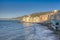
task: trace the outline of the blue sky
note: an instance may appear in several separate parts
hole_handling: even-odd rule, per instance
[[[60,10],[60,1],[58,0],[0,0],[0,18],[8,18],[19,17],[20,16],[27,15],[37,12],[42,12],[55,10]]]

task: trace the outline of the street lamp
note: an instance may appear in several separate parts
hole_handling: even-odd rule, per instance
[[[54,13],[57,13],[58,11],[59,10],[54,10]]]

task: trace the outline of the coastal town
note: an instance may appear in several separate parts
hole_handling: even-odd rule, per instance
[[[0,40],[60,40],[60,0],[0,0]]]
[[[47,21],[53,19],[58,19],[56,18],[57,16],[55,15],[58,15],[58,10],[54,10],[54,11],[44,14],[43,14],[39,16],[31,17],[29,14],[27,17],[23,17],[22,20],[24,22],[42,22]]]

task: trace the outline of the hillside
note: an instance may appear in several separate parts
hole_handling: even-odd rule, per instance
[[[23,17],[28,17],[29,16],[34,17],[47,14],[51,13],[53,11],[49,11],[47,12],[43,12],[37,13],[33,13],[29,15],[25,15],[20,17],[12,18],[15,19],[22,20]],[[60,10],[58,10],[58,13],[60,13]]]

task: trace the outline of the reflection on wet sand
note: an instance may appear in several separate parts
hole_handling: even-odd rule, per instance
[[[32,23],[23,23],[24,26],[29,27],[33,25]]]

